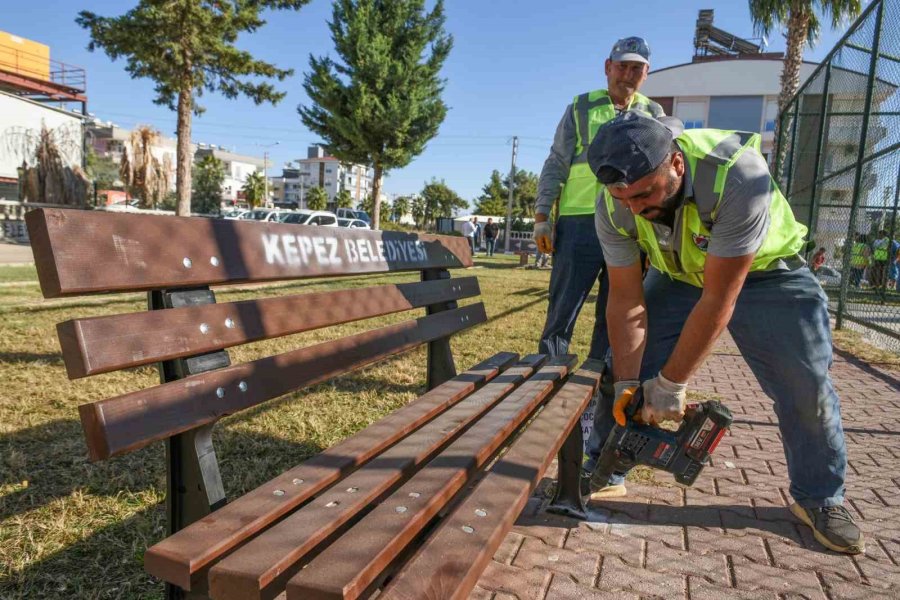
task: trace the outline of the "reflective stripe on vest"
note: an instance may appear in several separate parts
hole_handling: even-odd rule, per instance
[[[561,216],[595,214],[596,200],[602,188],[587,164],[587,150],[597,131],[602,125],[617,116],[613,103],[606,90],[596,90],[576,97],[573,102],[573,115],[575,123],[576,139],[574,154],[571,161],[569,174],[560,196],[559,212]],[[652,101],[640,94],[635,94],[628,108],[653,115]]]
[[[746,150],[759,152],[760,135],[746,132],[696,129],[686,131],[677,139],[693,178],[693,196],[675,214],[675,229],[680,236],[672,241],[678,248],[678,254],[661,248],[652,223],[640,216],[636,216],[605,192],[605,203],[611,221],[621,234],[636,239],[654,267],[673,278],[703,288],[706,251],[712,236],[710,230],[715,219],[728,171]],[[764,271],[777,260],[797,255],[803,246],[807,228],[795,220],[789,204],[773,182],[767,234],[750,267],[750,271]]]

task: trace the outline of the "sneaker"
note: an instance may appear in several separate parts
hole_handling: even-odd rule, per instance
[[[865,546],[864,537],[848,511],[842,506],[823,507],[810,509],[802,507],[794,502],[789,509],[795,516],[812,529],[815,539],[830,550],[850,554],[859,554],[864,552]]]
[[[611,498],[623,497],[627,495],[625,484],[609,484],[591,493],[589,497],[590,500],[601,500]]]

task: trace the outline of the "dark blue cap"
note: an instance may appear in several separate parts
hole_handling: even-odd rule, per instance
[[[670,151],[673,140],[684,131],[683,123],[675,117],[661,117],[657,119],[636,111],[625,111],[599,128],[588,149],[587,157],[590,168],[600,182],[606,185],[619,184],[630,185],[655,170],[662,162]]]
[[[650,48],[646,41],[640,37],[629,37],[618,40],[613,47],[610,54],[609,59],[613,61],[632,61],[641,62],[649,65],[650,53]]]

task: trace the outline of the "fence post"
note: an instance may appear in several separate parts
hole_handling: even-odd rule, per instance
[[[854,241],[861,192],[860,187],[862,177],[863,161],[865,156],[871,106],[875,82],[878,58],[880,50],[880,41],[884,4],[882,1],[878,7],[874,30],[863,116],[860,135],[860,143],[858,151],[851,202],[851,210],[842,260],[842,272],[836,320],[836,329],[841,329],[846,306],[851,260],[851,252]]]
[[[822,151],[827,133],[827,125],[831,123],[827,116],[829,90],[832,64],[829,62],[826,66],[823,85],[821,111],[821,116],[819,136],[816,147],[815,158],[815,164],[812,187],[810,193],[809,226],[808,240],[814,241],[817,230],[818,210],[819,203],[818,196],[819,188],[818,183],[821,175],[824,170],[822,156]],[[809,248],[806,253],[809,254]]]

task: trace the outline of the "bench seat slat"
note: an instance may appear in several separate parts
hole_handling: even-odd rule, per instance
[[[461,237],[204,218],[104,213],[66,209],[36,209],[25,215],[43,295],[48,298],[96,293],[135,291],[245,282],[472,266],[472,258],[467,241]]]
[[[60,323],[57,328],[68,375],[72,379],[165,360],[209,352],[237,345],[422,307],[431,304],[476,296],[480,293],[476,277],[387,285],[250,300],[72,320]],[[200,329],[201,323],[207,326],[205,331]]]
[[[441,338],[486,321],[483,303],[477,303],[458,308],[246,363],[208,372],[79,407],[91,460],[98,460],[125,453],[282,395],[298,388],[314,384],[412,348],[421,343]]]
[[[578,420],[600,382],[603,361],[589,360],[574,374],[488,473],[466,500],[443,522],[411,560],[410,559],[378,598],[386,600],[446,600],[466,598],[526,503],[529,496],[558,451],[569,431],[578,425]],[[486,512],[485,516],[475,515],[478,509]],[[473,528],[469,534],[462,527]]]
[[[552,360],[506,398],[394,493],[314,559],[287,584],[287,600],[302,599],[315,600],[340,598],[351,599],[359,598],[431,520],[466,483],[473,472],[480,468],[546,398],[577,360],[572,354]]]
[[[238,544],[277,520],[453,405],[518,360],[518,354],[501,352],[431,390],[356,434],[331,447],[256,489],[240,497],[206,517],[177,532],[153,546],[145,553],[145,568],[150,574],[188,590],[192,589],[192,576]],[[272,490],[284,490],[284,495],[275,496]]]
[[[296,571],[303,556],[352,519],[374,501],[411,476],[413,472],[526,379],[547,357],[543,355],[530,355],[476,392],[370,461],[331,489],[212,566],[209,575],[210,596],[216,600],[248,599],[270,597],[282,589],[288,578]]]

